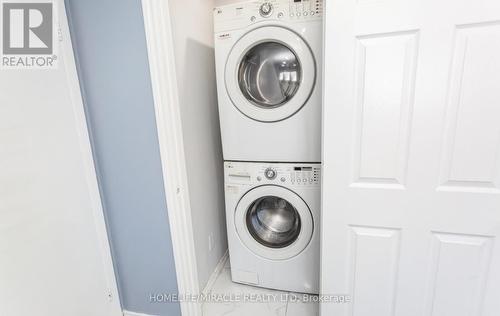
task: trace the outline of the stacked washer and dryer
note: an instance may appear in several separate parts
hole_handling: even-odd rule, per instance
[[[219,7],[214,10],[216,69],[225,176],[226,213],[231,271],[233,281],[267,288],[306,293],[319,293],[319,243],[321,151],[321,98],[322,4],[322,0],[272,0],[268,1],[251,1]]]

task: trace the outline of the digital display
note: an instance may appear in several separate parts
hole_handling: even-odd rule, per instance
[[[294,171],[312,171],[312,167],[294,167]]]

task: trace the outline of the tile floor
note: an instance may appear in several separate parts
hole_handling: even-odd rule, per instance
[[[209,294],[217,299],[203,304],[203,316],[318,316],[318,304],[304,301],[304,295],[292,293],[259,288],[235,283],[231,281],[229,259],[224,268],[217,278]],[[245,296],[248,300],[239,300],[237,299]],[[259,300],[259,302],[251,301],[247,298],[253,298],[253,300]],[[222,302],[218,301],[224,298]]]

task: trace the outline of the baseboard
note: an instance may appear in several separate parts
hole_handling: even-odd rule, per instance
[[[156,315],[152,315],[140,313],[133,312],[124,310],[123,313],[124,316],[154,316]]]
[[[226,263],[229,258],[229,254],[227,249],[226,251],[219,261],[210,277],[209,278],[205,287],[202,292],[204,294],[208,294],[212,288],[217,278],[224,268],[224,267]]]

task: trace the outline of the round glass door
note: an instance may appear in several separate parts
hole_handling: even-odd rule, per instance
[[[234,45],[228,55],[225,67],[225,85],[228,96],[235,107],[244,115],[254,120],[264,122],[274,122],[286,119],[294,115],[305,105],[313,91],[316,80],[316,64],[312,52],[307,44],[300,35],[286,28],[274,26],[265,26],[253,30],[242,36]]]
[[[267,196],[258,199],[250,205],[246,216],[247,228],[254,239],[262,245],[273,248],[282,248],[290,245],[298,238],[301,228],[301,223],[300,216],[295,207],[286,200],[282,198],[274,196]]]
[[[288,47],[282,44],[275,42],[265,42],[252,47],[243,57],[239,67],[238,76],[238,81],[241,91],[249,101],[263,108],[272,108],[280,106],[288,102],[296,93],[300,85],[301,77],[301,65],[295,53]]]
[[[312,237],[314,229],[314,222],[311,211],[303,199],[294,192],[284,187],[273,185],[264,185],[253,188],[242,196],[235,209],[234,220],[236,231],[240,239],[249,250],[262,257],[273,260],[286,260],[299,254],[307,247]]]

